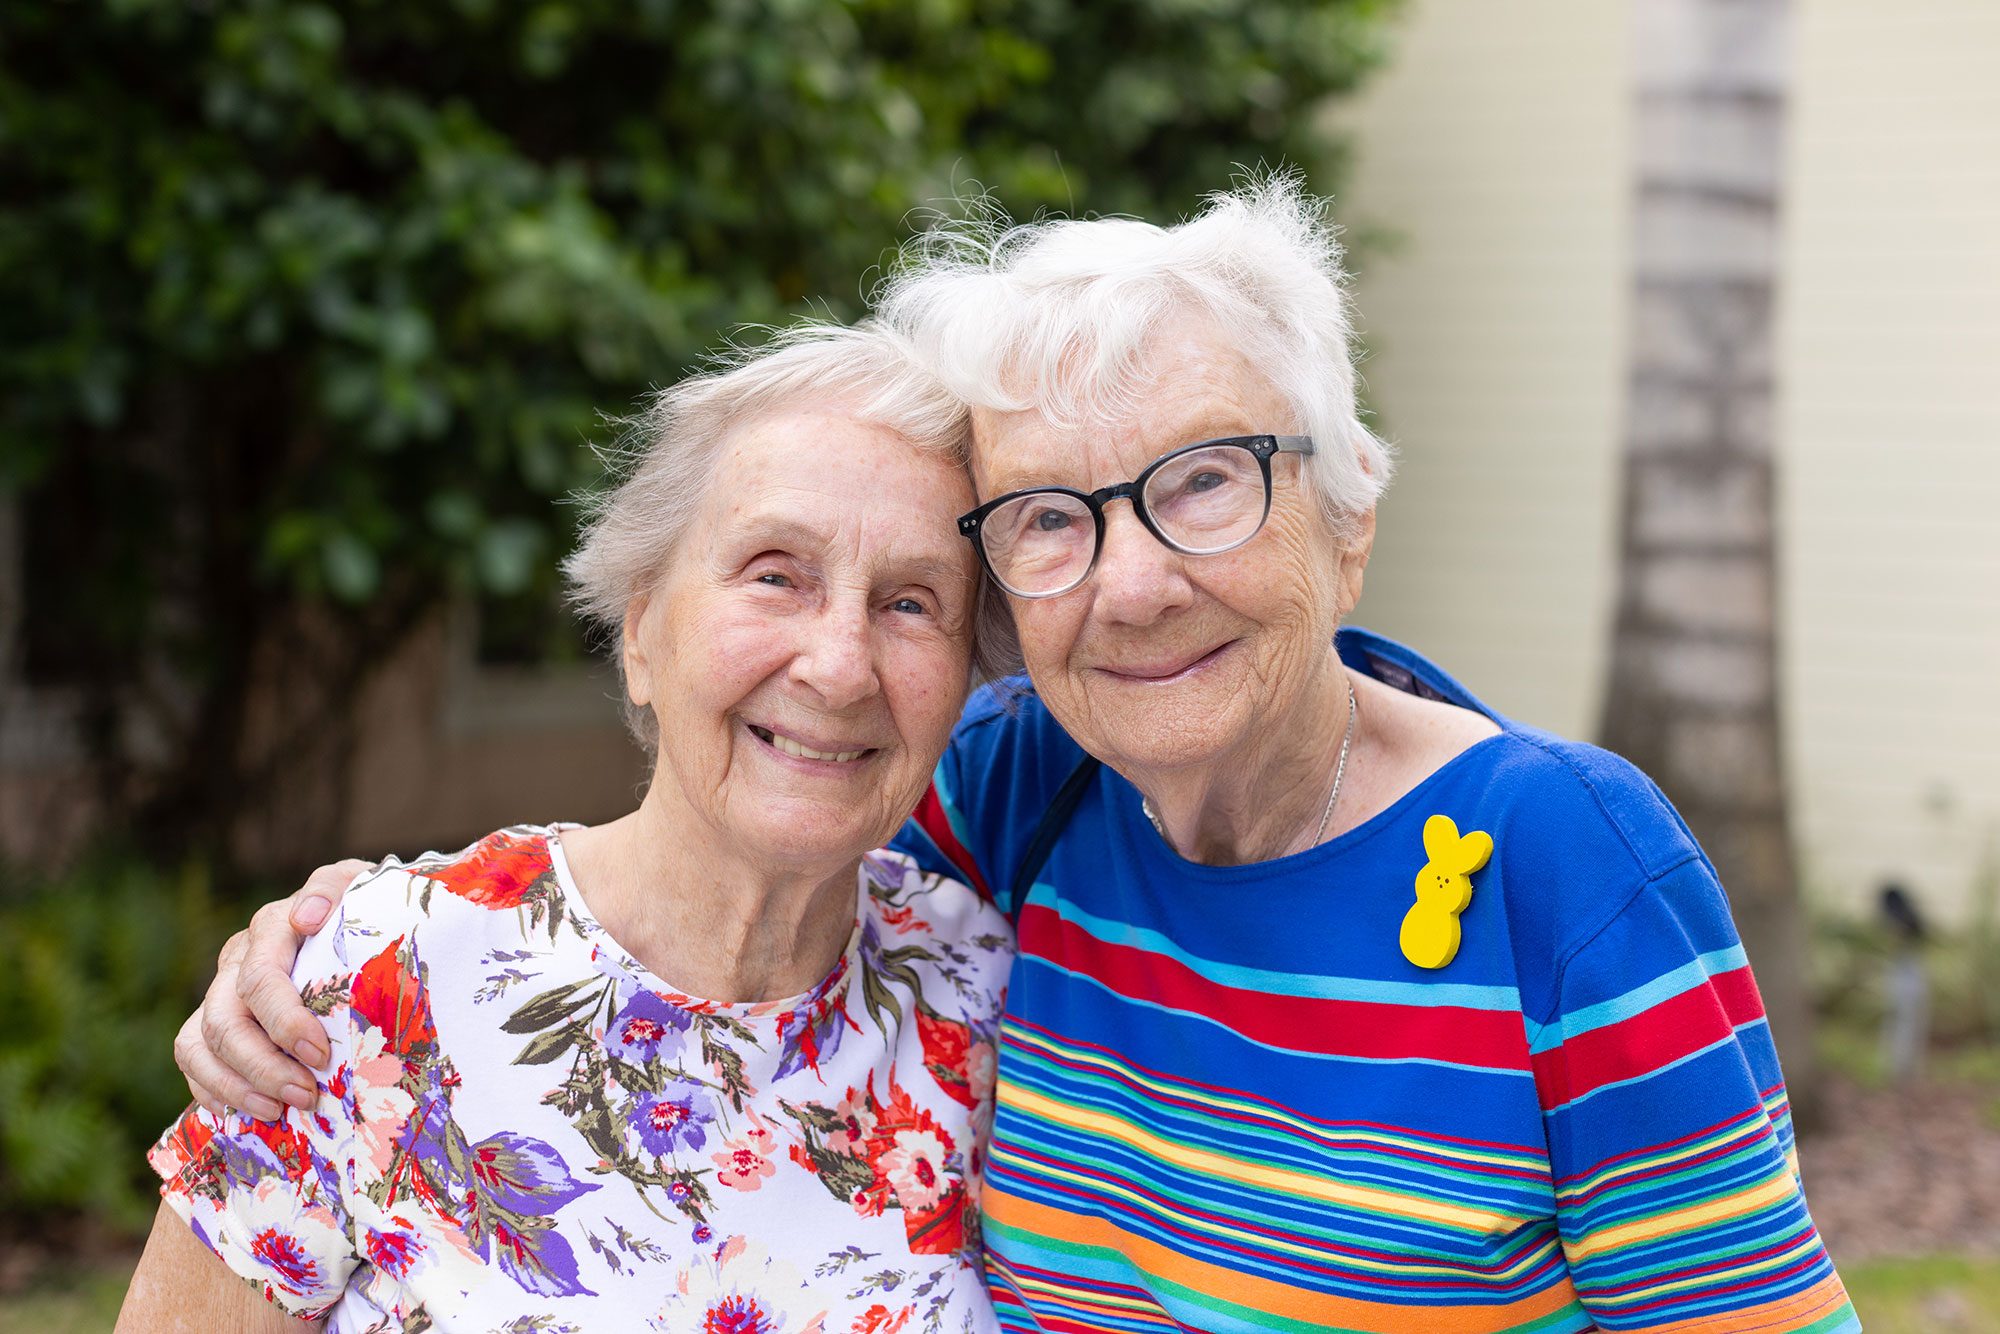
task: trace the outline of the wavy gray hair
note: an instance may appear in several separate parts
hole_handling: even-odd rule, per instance
[[[1318,446],[1304,473],[1335,531],[1372,507],[1391,477],[1389,449],[1359,420],[1350,310],[1337,235],[1324,201],[1311,195],[1296,171],[1253,177],[1234,190],[1212,194],[1194,217],[1169,228],[1129,219],[1048,220],[1015,226],[993,221],[939,224],[911,244],[877,296],[877,319],[909,340],[955,396],[974,406],[999,411],[1030,410],[1063,429],[1142,412],[1151,386],[1145,372],[1148,347],[1170,323],[1200,316],[1282,393]]]
[[[969,413],[916,355],[908,339],[871,321],[851,326],[811,321],[780,331],[766,347],[728,351],[707,370],[654,394],[606,456],[614,484],[586,501],[580,545],[564,563],[574,607],[615,637],[621,633],[632,600],[659,584],[700,508],[723,445],[734,430],[758,418],[805,403],[838,404],[904,437],[915,449],[965,464],[969,446]],[[1010,626],[995,646],[975,630],[973,665],[987,676],[1007,669],[1012,659]],[[657,722],[651,710],[627,704],[625,717],[635,737],[650,753],[657,747]],[[980,578],[974,627],[993,621],[984,604],[1000,597]],[[623,684],[622,656],[614,652]]]

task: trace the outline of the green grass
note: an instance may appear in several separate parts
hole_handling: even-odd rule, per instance
[[[106,1334],[113,1329],[130,1277],[131,1263],[59,1275],[37,1283],[25,1293],[0,1297],[0,1334]]]
[[[1913,1257],[1840,1266],[1841,1274],[1867,1334],[2000,1334],[2000,1259],[1950,1256]]]

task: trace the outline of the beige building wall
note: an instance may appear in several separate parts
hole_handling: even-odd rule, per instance
[[[1781,581],[1783,668],[1796,829],[1805,874],[1833,898],[1859,903],[1885,875],[1905,876],[1924,901],[1970,910],[1977,876],[2000,877],[2000,519],[2000,5],[1991,0],[1805,0],[1799,3],[1780,326],[1780,523],[1786,541]]]
[[[1356,296],[1371,357],[1362,367],[1381,430],[1398,448],[1400,476],[1379,511],[1377,546],[1355,621],[1418,646],[1502,712],[1574,737],[1594,732],[1613,594],[1615,458],[1625,327],[1630,115],[1623,6],[1603,0],[1412,0],[1390,65],[1340,117],[1359,148],[1355,172],[1335,212],[1364,243]],[[1377,229],[1391,233],[1389,249],[1367,244]]]
[[[1884,876],[1901,876],[1946,916],[1970,914],[1979,877],[2000,878],[2000,87],[2000,5],[1990,0],[1797,0],[1779,342],[1782,681],[1795,829],[1809,890],[1820,903],[1862,911]],[[1376,555],[1357,621],[1413,642],[1506,713],[1572,736],[1592,736],[1601,697],[1615,572],[1616,458],[1623,379],[1631,165],[1628,6],[1599,0],[1412,0],[1394,62],[1339,119],[1357,137],[1358,167],[1337,212],[1356,233],[1395,232],[1395,248],[1365,252],[1357,296],[1372,355],[1364,370],[1383,430],[1401,447],[1402,475],[1382,507]]]

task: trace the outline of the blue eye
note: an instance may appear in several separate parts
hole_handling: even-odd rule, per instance
[[[891,610],[902,612],[906,614],[926,614],[927,608],[920,602],[911,598],[902,598],[891,604]]]
[[[791,587],[791,582],[787,576],[773,572],[758,575],[757,581],[774,587]]]

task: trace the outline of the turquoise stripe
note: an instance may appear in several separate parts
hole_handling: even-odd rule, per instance
[[[1313,1051],[1264,1042],[1250,1037],[1220,1020],[1206,1014],[1139,999],[1114,989],[1095,977],[1061,967],[1038,955],[1024,953],[1017,959],[1016,968],[1040,967],[1094,987],[1124,1004],[1173,1015],[1207,1024],[1233,1040],[1291,1057],[1378,1068],[1413,1065],[1465,1071],[1471,1073],[1532,1080],[1533,1074],[1530,1069],[1481,1065],[1430,1058],[1371,1058]]]
[[[1508,1012],[1521,1009],[1517,988],[1437,982],[1411,983],[1372,979],[1280,972],[1226,963],[1190,954],[1158,931],[1095,916],[1071,903],[1059,900],[1052,885],[1037,881],[1028,902],[1057,911],[1064,921],[1074,923],[1104,943],[1138,949],[1173,959],[1211,982],[1241,990],[1295,997],[1396,1005],[1414,1008],[1452,1007]]]
[[[961,812],[944,762],[942,759],[934,771],[933,784],[949,825],[959,844],[970,852],[973,846],[967,824]]]
[[[1524,1017],[1531,1053],[1540,1054],[1582,1034],[1627,1020],[1720,974],[1747,966],[1747,958],[1740,944],[1725,949],[1709,952],[1613,999],[1561,1015],[1545,1026]]]

